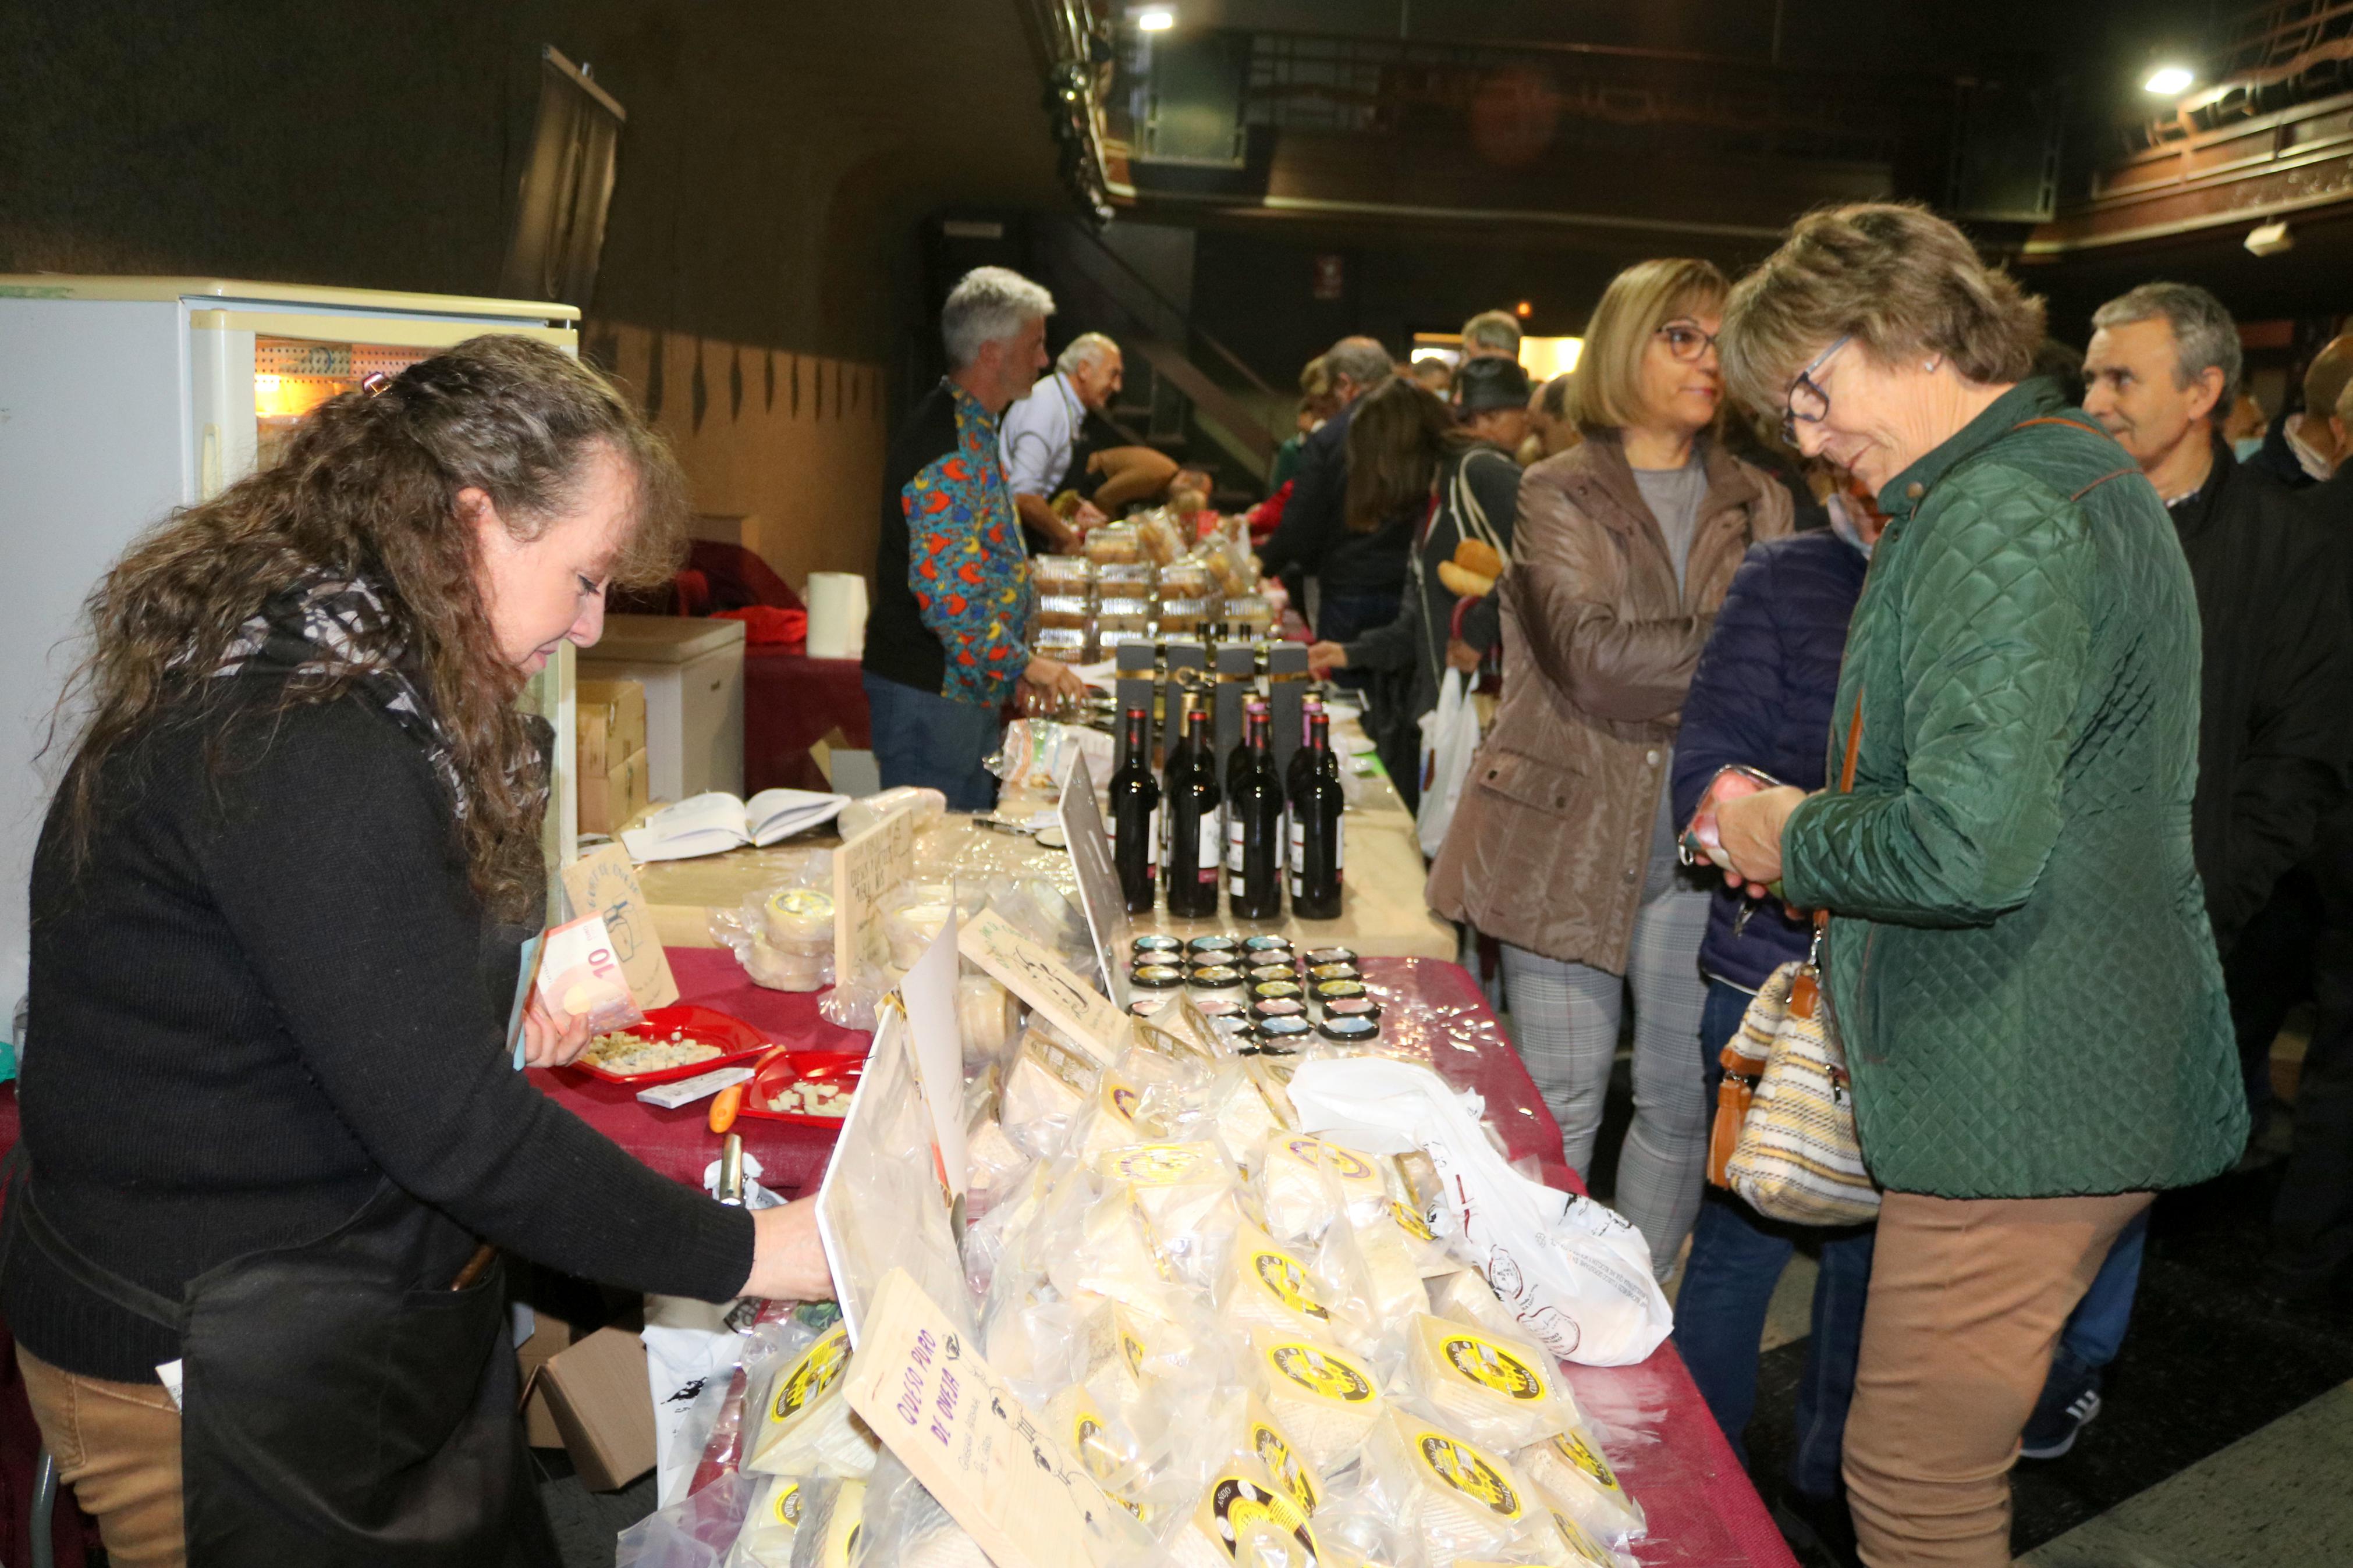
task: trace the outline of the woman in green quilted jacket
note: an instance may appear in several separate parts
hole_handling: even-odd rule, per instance
[[[1873,485],[1888,521],[1854,616],[1831,730],[1831,779],[1853,754],[1851,789],[1770,790],[1724,805],[1718,819],[1730,875],[1830,914],[1825,966],[1833,1018],[1848,1058],[1862,1152],[1885,1193],[1843,1467],[1863,1557],[1872,1565],[2009,1563],[2009,1468],[2061,1329],[2121,1228],[2161,1189],[2199,1182],[2231,1165],[2246,1136],[2227,1006],[2190,850],[2200,639],[2191,582],[2167,513],[2132,459],[2030,370],[2044,311],[1947,223],[1915,206],[1871,204],[1810,215],[1728,300],[1721,347],[1733,395],[1784,416],[1790,440]]]

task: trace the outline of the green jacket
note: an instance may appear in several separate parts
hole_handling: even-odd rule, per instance
[[[2198,744],[2199,623],[2190,576],[2165,510],[2131,459],[2043,381],[2023,383],[1889,484],[1879,501],[1889,518],[1853,618],[1832,723],[1831,779],[1837,780],[1853,714],[1862,714],[1852,792],[1813,795],[1792,814],[1784,835],[1785,892],[1797,906],[1831,910],[1825,967],[1835,1021],[1849,1057],[1862,1152],[1888,1189],[1956,1198],[2106,1194],[2188,1184],[2223,1171],[2241,1154],[2248,1122],[2220,969],[2192,858],[2189,824]]]

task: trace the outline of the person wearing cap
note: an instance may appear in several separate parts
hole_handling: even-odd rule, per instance
[[[1388,671],[1405,689],[1405,701],[1382,704],[1375,738],[1386,765],[1410,802],[1417,792],[1419,718],[1436,708],[1443,668],[1473,669],[1500,637],[1500,619],[1486,591],[1509,558],[1521,470],[1513,456],[1528,432],[1530,382],[1521,365],[1510,359],[1485,356],[1466,360],[1455,373],[1460,424],[1447,437],[1435,480],[1436,504],[1409,563],[1409,580],[1397,617],[1346,642],[1321,641],[1310,649],[1311,668]]]

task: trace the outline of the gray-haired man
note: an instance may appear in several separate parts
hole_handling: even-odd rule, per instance
[[[1066,552],[1076,550],[1085,530],[1120,513],[1126,504],[1159,493],[1177,469],[1175,460],[1150,447],[1104,447],[1084,454],[1083,426],[1089,413],[1100,414],[1123,385],[1124,360],[1118,345],[1105,334],[1090,331],[1071,341],[1056,359],[1054,374],[1042,378],[1006,411],[1000,428],[1000,443],[1013,500],[1031,545]],[[1067,487],[1082,498],[1067,518],[1054,510],[1050,499]]]
[[[1028,709],[1062,696],[1083,696],[1084,686],[1067,666],[1030,655],[1026,644],[1031,601],[1029,569],[998,449],[997,419],[1043,366],[1045,319],[1055,308],[1049,291],[1008,268],[983,267],[960,279],[942,310],[942,333],[952,371],[913,411],[892,446],[882,500],[874,600],[862,662],[874,749],[883,784],[939,787],[953,810],[985,810],[994,804],[997,785],[982,761],[997,745],[1003,706],[1016,697]]]

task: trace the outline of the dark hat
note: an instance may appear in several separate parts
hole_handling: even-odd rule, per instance
[[[1525,407],[1531,395],[1531,384],[1525,372],[1515,361],[1499,356],[1481,356],[1466,360],[1457,367],[1453,384],[1456,406],[1466,416],[1503,407]]]

